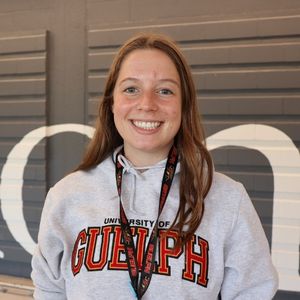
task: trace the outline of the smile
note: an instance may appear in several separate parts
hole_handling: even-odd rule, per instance
[[[152,122],[146,121],[135,121],[133,120],[132,122],[136,127],[147,130],[152,130],[158,128],[161,124],[161,122],[156,121]]]

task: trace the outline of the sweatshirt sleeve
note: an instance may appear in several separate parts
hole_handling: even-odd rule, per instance
[[[238,211],[235,219],[232,224],[232,230],[225,246],[225,271],[221,291],[222,300],[268,300],[272,299],[276,292],[278,285],[278,280],[277,273],[272,263],[270,253],[269,246],[259,218],[251,201],[243,186],[241,186],[242,193]]]
[[[59,215],[55,211],[55,200],[51,198],[51,189],[46,198],[45,204],[43,209],[40,226],[38,237],[38,242],[32,260],[32,271],[31,275],[35,288],[34,295],[34,299],[39,300],[60,300],[67,299],[65,293],[65,287],[64,279],[62,275],[61,265],[64,249],[63,242],[61,237],[63,232],[61,223],[59,219]]]

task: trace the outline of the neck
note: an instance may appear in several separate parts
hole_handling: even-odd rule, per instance
[[[144,167],[151,166],[156,164],[167,157],[170,149],[166,149],[168,150],[163,152],[158,153],[154,152],[138,151],[136,150],[133,152],[124,145],[124,150],[126,158],[136,167]]]

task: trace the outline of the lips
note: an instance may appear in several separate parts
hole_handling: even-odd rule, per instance
[[[144,121],[136,120],[132,120],[133,125],[141,129],[148,130],[153,130],[159,127],[162,123],[163,122],[155,121]]]

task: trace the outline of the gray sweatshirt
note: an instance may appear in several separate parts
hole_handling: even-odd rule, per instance
[[[35,287],[34,298],[43,300],[80,299],[126,300],[137,299],[131,286],[121,234],[119,218],[119,201],[115,179],[115,166],[111,156],[89,172],[78,171],[69,175],[56,184],[48,193],[42,215],[36,250],[32,260],[32,277]],[[172,250],[176,237],[176,232],[171,232],[163,238],[158,240],[155,267],[150,285],[142,300],[177,299],[196,300],[217,300],[220,293],[223,300],[269,300],[274,296],[278,285],[277,274],[271,262],[267,240],[256,212],[243,186],[222,174],[215,172],[211,189],[205,200],[205,211],[201,224],[190,241],[182,249]],[[134,168],[125,158],[121,156],[121,163],[125,166],[122,185],[122,201],[127,217],[131,224],[139,263],[141,263],[144,250],[157,216],[161,184],[166,159],[142,172]],[[180,164],[178,164],[170,192],[159,220],[159,237],[166,232],[173,220],[178,208],[179,200],[179,186]]]

